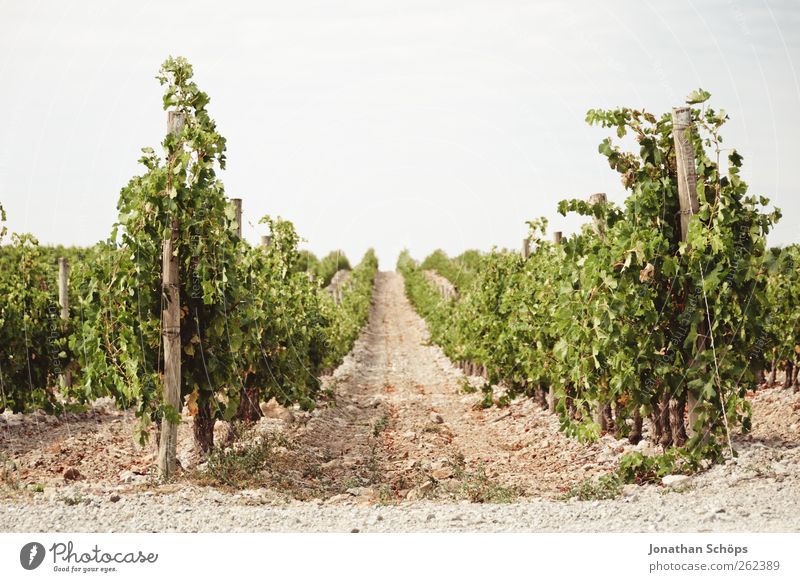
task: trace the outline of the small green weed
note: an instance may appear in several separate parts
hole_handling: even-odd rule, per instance
[[[263,472],[268,466],[272,457],[272,451],[276,444],[276,439],[259,438],[250,443],[240,446],[223,449],[214,449],[209,456],[203,476],[213,484],[223,485],[238,489],[242,489],[262,484],[264,480]]]
[[[70,506],[74,506],[82,504],[85,504],[88,500],[79,493],[74,494],[62,497],[61,500],[65,505]]]
[[[661,454],[653,456],[644,455],[640,452],[628,453],[621,458],[617,474],[624,483],[644,484],[649,483],[658,483],[662,477],[672,474],[684,474],[689,475],[705,469],[704,460],[706,453],[681,449],[671,448]]]
[[[20,488],[20,484],[17,465],[13,460],[3,453],[0,453],[0,481],[12,490],[17,490]]]
[[[461,481],[460,490],[460,496],[464,497],[475,503],[510,503],[516,500],[520,496],[521,492],[518,488],[503,486],[493,481],[486,475],[485,469],[482,465],[476,472],[467,472],[462,469],[456,469],[455,477]]]
[[[617,473],[609,473],[601,476],[597,479],[589,479],[585,480],[578,485],[572,488],[564,495],[563,499],[568,499],[575,498],[582,501],[614,499],[620,495],[622,486],[622,481]]]
[[[387,428],[389,421],[389,417],[388,413],[384,413],[379,420],[374,423],[373,428],[373,432],[372,430],[373,437],[377,437]]]

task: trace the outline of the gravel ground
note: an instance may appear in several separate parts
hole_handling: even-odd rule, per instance
[[[40,414],[0,416],[0,450],[5,486],[0,488],[0,531],[126,531],[130,532],[261,531],[471,531],[800,531],[800,394],[779,388],[763,389],[753,396],[754,421],[752,434],[733,438],[739,458],[672,485],[626,486],[621,497],[600,501],[563,501],[564,491],[613,469],[620,455],[633,449],[651,451],[646,439],[636,447],[608,436],[587,447],[559,433],[557,419],[524,398],[507,407],[484,410],[475,405],[481,396],[462,392],[466,379],[428,339],[427,330],[404,296],[401,277],[391,272],[378,275],[370,321],[351,354],[327,382],[336,399],[324,402],[311,414],[268,404],[261,407],[266,416],[250,430],[247,438],[281,437],[266,467],[243,492],[213,488],[191,448],[190,421],[180,426],[181,462],[186,471],[175,483],[157,485],[146,476],[153,463],[153,451],[136,445],[131,437],[136,419],[100,401],[90,412],[55,418]],[[219,423],[218,442],[223,442],[228,423]]]
[[[109,496],[85,495],[72,491],[71,506],[64,499],[43,499],[27,504],[0,504],[0,518],[4,531],[103,532],[352,532],[519,532],[523,531],[600,532],[620,531],[697,532],[709,531],[800,532],[800,488],[797,459],[768,462],[765,450],[756,448],[740,458],[737,464],[718,468],[684,483],[680,492],[653,486],[631,488],[619,499],[603,501],[573,501],[529,500],[507,504],[441,503],[425,501],[405,502],[398,505],[361,504],[358,500],[329,502],[297,502],[276,506],[258,490],[227,494],[210,489],[183,489],[179,492],[155,494],[148,492],[124,496],[114,503]]]
[[[4,532],[48,531],[59,532],[496,532],[800,532],[800,448],[779,449],[757,442],[741,443],[739,458],[673,486],[626,486],[621,497],[612,500],[594,501],[527,499],[505,504],[445,503],[423,500],[384,506],[359,496],[359,492],[306,502],[277,500],[271,490],[257,489],[228,493],[211,488],[174,484],[137,492],[102,489],[88,483],[50,490],[26,500],[0,503],[0,521]]]

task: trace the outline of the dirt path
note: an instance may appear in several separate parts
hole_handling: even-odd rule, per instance
[[[587,447],[559,434],[557,420],[524,399],[504,409],[480,409],[480,394],[464,392],[465,376],[449,362],[437,346],[429,345],[427,328],[405,297],[402,277],[396,273],[378,273],[370,321],[351,354],[332,378],[336,401],[324,406],[295,434],[297,458],[286,465],[301,467],[306,476],[314,476],[315,485],[305,484],[305,492],[319,495],[354,494],[383,501],[426,498],[483,501],[506,501],[520,495],[554,496],[587,477],[612,468],[617,452],[617,441],[603,441]]]

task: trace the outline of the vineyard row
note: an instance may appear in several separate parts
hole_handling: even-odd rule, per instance
[[[175,470],[176,428],[184,405],[193,417],[194,443],[204,452],[211,451],[216,420],[253,419],[260,415],[259,403],[274,398],[283,405],[297,404],[309,410],[320,392],[320,375],[336,366],[350,349],[367,318],[378,260],[371,249],[347,276],[334,274],[350,265],[339,252],[320,261],[298,250],[299,238],[291,222],[265,217],[260,221],[270,230],[260,247],[250,246],[241,236],[241,201],[229,200],[216,173],[225,167],[226,143],[206,109],[209,99],[192,80],[192,68],[184,58],[169,58],[157,77],[165,89],[163,104],[168,113],[168,129],[161,157],[151,148],[143,148],[143,173],[131,179],[119,194],[118,219],[108,239],[88,249],[46,248],[30,235],[13,234],[0,251],[0,408],[21,411],[37,408],[52,412],[67,410],[101,397],[113,397],[121,408],[135,407],[140,422],[139,435],[144,441],[152,432],[159,441],[159,471],[165,478]],[[0,244],[9,234],[0,221]]]
[[[720,130],[728,116],[706,104],[710,95],[699,90],[689,97],[687,105],[659,117],[638,109],[590,110],[586,121],[614,131],[598,148],[619,175],[628,196],[620,206],[608,202],[604,194],[562,201],[557,210],[588,216],[592,220],[573,236],[546,236],[546,219],[532,220],[521,253],[497,249],[483,256],[471,251],[451,260],[439,250],[419,264],[406,252],[397,260],[410,301],[427,322],[434,342],[469,373],[485,376],[485,405],[504,404],[517,395],[526,395],[559,416],[562,431],[587,441],[609,432],[636,444],[646,435],[666,452],[657,460],[634,455],[625,461],[638,479],[681,470],[690,471],[719,458],[731,448],[731,431],[751,428],[751,407],[745,395],[764,380],[764,370],[786,369],[786,386],[797,385],[797,359],[800,354],[800,245],[768,249],[765,237],[781,212],[767,209],[768,199],[749,195],[740,174],[742,156],[730,149],[724,161]],[[505,386],[505,392],[496,397],[494,386]]]

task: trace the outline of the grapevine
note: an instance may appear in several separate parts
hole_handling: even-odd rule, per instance
[[[778,274],[769,281],[765,275],[766,235],[781,213],[765,210],[767,198],[750,196],[740,176],[741,156],[733,149],[727,154],[727,172],[722,174],[720,129],[728,117],[705,104],[710,95],[700,90],[688,98],[697,130],[691,137],[697,159],[699,211],[691,220],[687,241],[681,240],[676,167],[671,117],[628,108],[588,111],[587,122],[613,129],[617,140],[632,134],[639,146],[638,151],[627,151],[608,137],[598,147],[629,193],[622,207],[573,199],[560,202],[560,213],[574,212],[591,218],[593,222],[558,246],[545,241],[545,219],[530,221],[531,256],[526,260],[511,251],[495,251],[483,257],[475,278],[456,304],[442,300],[420,275],[420,269],[408,255],[401,256],[397,267],[405,275],[408,297],[428,322],[433,337],[452,359],[476,361],[488,370],[486,405],[492,404],[491,386],[502,382],[507,388],[505,399],[525,392],[545,404],[544,393],[551,392],[565,432],[590,441],[610,430],[637,443],[642,436],[643,417],[651,417],[652,438],[664,447],[680,447],[697,456],[715,458],[729,441],[730,426],[750,427],[750,407],[744,395],[756,386],[757,374],[764,364],[757,342],[760,335],[777,332],[762,320],[771,303],[767,292],[780,282]],[[425,261],[447,277],[458,268],[437,252]],[[775,271],[794,274],[785,258],[775,260]],[[697,402],[687,428],[684,412],[692,396]],[[781,352],[787,353],[794,336],[789,332]],[[782,291],[772,290],[773,302]]]

